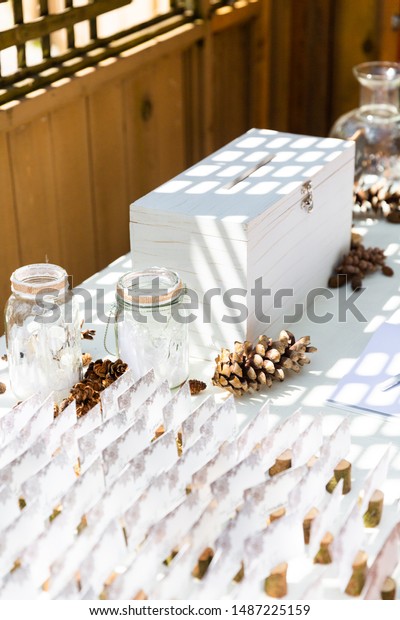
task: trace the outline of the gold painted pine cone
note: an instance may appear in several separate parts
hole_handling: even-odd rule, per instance
[[[307,354],[317,351],[316,347],[310,345],[310,336],[305,336],[296,341],[294,335],[286,330],[282,330],[277,341],[264,335],[260,336],[255,346],[250,341],[240,342],[235,342],[233,353],[228,349],[222,349],[220,354],[216,359],[216,366],[214,375],[212,379],[212,383],[229,391],[238,397],[247,392],[258,391],[264,386],[271,387],[273,381],[284,381],[288,369],[298,373],[303,365],[309,364],[310,360]]]

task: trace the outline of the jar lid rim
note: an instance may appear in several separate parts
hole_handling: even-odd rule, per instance
[[[185,291],[184,285],[178,273],[169,269],[156,267],[152,267],[138,271],[132,271],[120,277],[117,284],[116,293],[118,299],[129,305],[150,307],[153,306],[168,305],[177,301]],[[146,279],[151,281],[150,287],[144,288],[140,288],[140,279]],[[158,280],[157,286],[153,287],[153,283]],[[163,279],[162,286],[159,281]]]
[[[36,263],[20,267],[13,272],[10,278],[12,291],[30,295],[34,295],[46,290],[63,291],[68,285],[68,275],[65,269],[57,265],[50,263]]]

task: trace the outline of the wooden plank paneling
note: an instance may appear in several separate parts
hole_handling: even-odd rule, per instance
[[[250,103],[251,99],[250,86],[250,37],[251,27],[248,23],[244,25],[224,30],[215,35],[214,39],[213,70],[214,79],[213,104],[214,115],[213,120],[214,150],[222,146],[251,127],[251,116]]]
[[[392,18],[396,16],[400,19],[400,0],[381,0],[379,4],[380,16],[380,40],[379,59],[387,61],[396,61],[400,60],[400,24],[395,28],[393,27]]]
[[[154,82],[153,78],[155,69],[154,65],[148,65],[142,70],[137,72],[131,77],[124,81],[124,113],[126,129],[126,156],[128,175],[129,201],[133,201],[156,187],[159,176],[159,169],[157,149],[157,129],[154,117]]]
[[[24,125],[10,132],[11,162],[15,192],[16,209],[20,239],[21,259],[23,264],[48,261],[59,264],[62,254],[60,247],[60,239],[54,177],[49,117],[43,115],[34,122]]]
[[[359,102],[359,86],[352,73],[352,67],[360,63],[379,59],[379,21],[378,0],[358,0],[350,2],[346,0],[335,0],[335,23],[333,45],[335,62],[333,76],[332,111],[332,121],[342,114],[358,106]]]
[[[10,284],[9,279],[12,272],[21,265],[19,246],[18,231],[15,211],[15,207],[12,186],[10,161],[7,143],[7,138],[4,133],[0,133],[0,210],[1,232],[0,255],[0,307],[2,312],[7,299],[10,294]],[[3,321],[0,322],[0,334],[3,334]]]
[[[270,113],[271,128],[281,131],[287,131],[289,123],[290,72],[291,44],[291,0],[283,0],[279,1],[273,0],[271,8],[271,32],[270,30],[271,44],[270,85],[269,89],[271,94]]]
[[[332,61],[332,44],[334,13],[334,0],[297,0],[292,3],[291,26],[291,59],[290,82],[290,117],[289,130],[295,133],[304,133],[306,127],[312,127],[313,135],[326,135],[330,124]]]
[[[58,216],[61,235],[60,247],[61,245],[62,264],[73,277],[74,282],[78,283],[95,272],[99,264],[96,256],[93,202],[89,160],[88,129],[85,100],[80,99],[52,113],[51,117],[56,190],[57,194]]]
[[[181,53],[164,56],[156,65],[150,64],[124,82],[124,91],[126,134],[126,155],[128,170],[129,201],[131,201],[150,191],[185,168],[185,148],[183,112],[183,64]]]
[[[129,250],[129,201],[127,187],[126,167],[124,145],[125,136],[123,110],[123,94],[120,80],[110,83],[106,89],[101,88],[89,96],[91,158],[92,164],[91,171],[96,208],[95,227],[99,250],[100,267],[104,266]]]
[[[185,169],[185,152],[183,94],[183,64],[182,53],[165,56],[157,65],[154,78],[154,114],[157,131],[157,145],[159,182],[165,182]]]

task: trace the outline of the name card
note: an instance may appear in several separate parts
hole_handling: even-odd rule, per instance
[[[354,506],[345,522],[335,537],[331,546],[332,558],[336,566],[338,573],[339,586],[341,591],[345,591],[347,585],[352,573],[352,564],[357,554],[361,549],[364,535],[364,530],[362,516],[356,502]]]
[[[283,562],[286,562],[295,557],[301,555],[304,551],[303,526],[302,527],[303,518],[297,513],[293,513],[285,516],[278,520],[273,522],[265,529],[248,538],[244,546],[244,561],[245,571],[252,580],[259,580],[265,578],[274,567]]]
[[[104,581],[109,577],[115,567],[119,565],[125,557],[127,553],[122,527],[116,521],[112,521],[106,528],[99,541],[93,548],[89,555],[80,566],[79,571],[81,583],[84,590],[92,589],[98,596],[101,592]]]
[[[76,480],[76,475],[74,470],[73,463],[65,452],[60,452],[48,465],[26,481],[22,486],[22,494],[27,504],[36,500],[46,509],[51,510],[55,504],[68,490],[73,485]]]
[[[296,468],[292,468],[282,472],[278,475],[268,479],[263,482],[245,490],[244,495],[245,501],[250,503],[256,513],[260,514],[264,517],[269,514],[275,509],[286,504],[290,493],[295,489],[302,479],[306,477],[308,473],[307,465]]]
[[[182,424],[182,447],[184,451],[195,443],[201,436],[201,427],[212,415],[216,410],[217,406],[213,395],[210,395],[193,412]]]
[[[118,412],[100,426],[89,433],[78,439],[78,443],[80,458],[81,472],[85,471],[101,454],[104,449],[122,434],[123,434],[130,424],[128,420],[126,412]]]
[[[157,426],[157,424],[151,423],[151,418],[142,414],[129,428],[106,448],[103,452],[104,473],[108,481],[115,479],[129,461],[142,451],[144,447],[149,446]]]
[[[22,454],[29,448],[45,429],[49,427],[53,422],[54,418],[54,408],[52,395],[50,395],[39,407],[33,415],[29,419],[26,424],[19,432],[17,436],[0,451],[0,467],[3,467]],[[0,484],[2,483],[0,477]]]
[[[310,458],[318,452],[323,442],[322,416],[318,415],[297,439],[292,446],[292,467],[298,467],[307,463]]]
[[[0,576],[5,576],[13,567],[14,562],[18,559],[21,551],[35,540],[44,529],[45,523],[37,503],[34,503],[31,507],[27,507],[22,511],[20,515],[7,529],[3,531],[0,540]]]
[[[380,490],[385,480],[386,480],[390,454],[390,446],[387,446],[381,458],[375,467],[371,469],[367,476],[363,486],[363,492],[360,510],[361,514],[363,515],[367,509],[370,500],[373,494],[376,490]]]
[[[233,467],[237,462],[237,446],[236,442],[232,442],[224,441],[219,447],[216,455],[212,458],[200,469],[193,475],[192,484],[193,488],[200,489],[211,484]],[[211,453],[218,447],[208,440],[204,435],[201,441],[204,441],[209,448]]]
[[[233,395],[227,398],[217,409],[213,415],[203,424],[200,430],[202,435],[210,442],[216,442],[217,445],[227,440],[233,439],[236,432],[237,425],[236,418],[236,409]]]
[[[130,416],[142,405],[145,400],[151,396],[158,386],[155,376],[154,370],[151,370],[133,384],[118,397],[118,409],[127,411]]]
[[[261,447],[264,469],[266,469],[274,464],[277,457],[285,450],[291,447],[299,435],[300,423],[300,409],[292,415],[274,428],[270,432],[261,443]]]
[[[26,400],[16,406],[0,418],[0,449],[18,437],[20,432],[28,423],[38,409],[42,401],[42,399],[39,394],[35,394]]]
[[[60,502],[66,514],[70,515],[77,527],[82,516],[101,499],[105,491],[105,481],[101,459],[97,459],[87,471],[77,479],[70,489],[62,498]]]
[[[327,532],[336,532],[342,495],[343,484],[343,480],[340,480],[331,494],[326,494],[322,503],[319,507],[319,512],[311,524],[310,533],[310,537],[308,549],[310,557],[314,557],[320,548],[320,542]]]
[[[11,599],[26,600],[38,599],[40,593],[33,583],[31,571],[29,567],[22,567],[17,570],[7,575],[0,586],[0,600],[9,600]]]
[[[182,424],[183,421],[190,415],[191,399],[189,383],[185,382],[178,392],[174,395],[170,401],[163,409],[164,426],[167,431],[172,430],[178,430]]]
[[[255,449],[250,455],[211,484],[211,490],[213,495],[217,501],[223,508],[226,518],[243,500],[243,495],[244,491],[248,486],[250,480],[256,484],[260,483],[265,480],[265,476],[262,459],[261,450]]]
[[[238,453],[238,461],[243,460],[253,449],[253,448],[265,438],[268,432],[269,416],[269,401],[267,401],[261,408],[252,421],[244,429],[237,439]]]
[[[377,555],[374,561],[368,571],[365,584],[360,597],[365,600],[379,600],[381,597],[380,593],[385,580],[389,576],[393,575],[400,559],[400,522],[394,526]]]
[[[102,417],[101,406],[99,402],[97,405],[96,405],[84,415],[78,418],[77,422],[75,426],[76,435],[77,439],[78,439],[89,433],[99,426],[103,423]]]
[[[119,410],[118,399],[126,390],[130,388],[134,381],[131,370],[127,369],[122,375],[102,392],[100,393],[102,414],[103,416],[103,420],[108,420],[113,416],[117,414]]]
[[[12,490],[9,486],[0,487],[0,533],[11,524],[12,524],[19,515],[20,511],[18,503],[18,497],[17,493]]]

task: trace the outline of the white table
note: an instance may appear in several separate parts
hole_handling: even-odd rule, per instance
[[[374,553],[385,539],[388,529],[398,520],[397,505],[400,494],[400,414],[398,419],[369,414],[357,414],[327,406],[325,401],[332,393],[338,381],[346,372],[362,351],[371,335],[383,322],[389,319],[400,322],[400,227],[383,222],[367,220],[358,225],[357,230],[365,235],[364,245],[385,247],[388,257],[387,263],[395,269],[395,275],[391,279],[378,273],[368,276],[364,282],[366,288],[358,297],[357,306],[367,322],[359,322],[353,314],[347,314],[344,322],[340,320],[338,303],[339,291],[335,291],[332,299],[318,299],[315,308],[317,315],[332,313],[333,319],[327,324],[315,324],[309,315],[303,317],[298,323],[286,326],[298,337],[309,334],[319,352],[311,355],[311,365],[304,367],[299,375],[293,373],[282,384],[274,383],[271,389],[237,400],[239,422],[242,426],[259,408],[261,403],[269,397],[271,406],[271,426],[301,406],[305,423],[322,410],[324,415],[324,432],[330,434],[346,414],[351,416],[352,449],[349,459],[352,463],[355,485],[360,484],[368,469],[376,463],[385,445],[391,442],[394,448],[385,489],[385,509],[381,524],[369,541],[369,552]],[[83,283],[82,287],[88,290],[93,296],[98,289],[103,289],[106,309],[113,305],[115,285],[119,277],[131,269],[131,261],[128,255],[122,257]],[[95,327],[97,333],[93,341],[82,341],[84,351],[91,353],[94,359],[106,356],[103,341],[107,325],[94,314],[93,319],[86,318],[85,328]],[[222,396],[225,392],[211,386],[210,379],[213,373],[213,364],[209,362],[192,362],[190,376],[207,381],[209,390]],[[0,380],[7,385],[7,392],[0,397],[0,416],[17,402],[9,389],[6,363],[0,360]],[[112,327],[108,333],[109,346],[115,347]],[[0,340],[0,356],[5,352],[5,340],[3,336]]]

